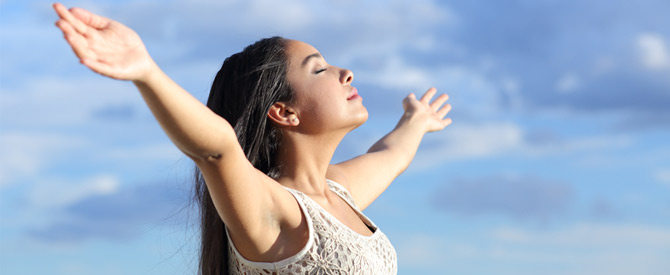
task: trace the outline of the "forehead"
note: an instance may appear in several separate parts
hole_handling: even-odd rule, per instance
[[[304,59],[311,55],[320,53],[319,51],[311,45],[301,41],[295,40],[289,40],[287,44],[286,50],[287,58],[289,62],[290,66],[301,66]]]

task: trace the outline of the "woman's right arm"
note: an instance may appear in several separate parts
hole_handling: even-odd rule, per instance
[[[81,62],[95,72],[111,78],[133,81],[152,112],[168,136],[179,149],[196,162],[205,177],[210,194],[219,214],[227,224],[234,240],[242,242],[247,255],[262,254],[271,248],[280,231],[276,225],[284,212],[300,213],[297,205],[292,209],[286,209],[286,203],[277,204],[276,201],[294,201],[281,186],[251,165],[238,142],[232,126],[224,119],[216,114],[173,81],[155,64],[138,35],[133,31],[120,23],[77,8],[69,10],[59,4],[53,5],[61,19],[56,24],[63,32],[66,39]]]
[[[131,80],[137,87],[148,106],[166,133],[179,149],[194,160],[202,159],[219,158],[233,146],[239,146],[232,128],[229,123],[214,113],[173,81],[156,65],[139,37],[134,31],[115,21],[94,14],[82,9],[74,8],[70,11],[60,4],[53,4],[61,19],[56,24],[63,32],[66,39],[82,63],[97,73],[116,79]]]

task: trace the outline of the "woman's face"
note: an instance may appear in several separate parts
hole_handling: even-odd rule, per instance
[[[353,80],[353,73],[348,70],[329,65],[318,51],[310,45],[301,41],[289,40],[286,49],[288,64],[287,79],[294,92],[294,96],[290,105],[294,110],[300,122],[299,126],[302,130],[312,132],[323,132],[331,130],[345,129],[349,131],[361,125],[367,120],[368,114],[356,89],[350,84]]]

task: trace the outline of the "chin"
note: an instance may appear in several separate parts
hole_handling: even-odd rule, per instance
[[[355,125],[352,130],[357,128],[364,124],[367,121],[368,117],[368,113],[366,108],[364,107],[363,106],[363,110],[361,113],[357,114],[356,115],[356,121]]]

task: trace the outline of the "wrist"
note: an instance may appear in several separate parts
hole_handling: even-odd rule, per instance
[[[161,69],[158,66],[153,60],[149,60],[145,70],[139,74],[137,78],[132,80],[133,83],[139,86],[139,85],[146,86],[150,86],[157,81],[160,77],[162,73]]]
[[[411,113],[405,112],[397,124],[396,128],[401,128],[399,127],[410,129],[416,132],[421,132],[419,133],[424,134],[427,132],[428,126],[426,119],[419,118],[421,117],[415,113]]]

